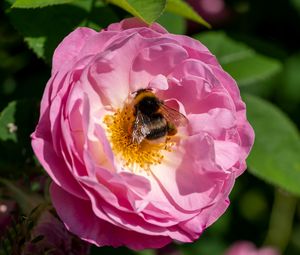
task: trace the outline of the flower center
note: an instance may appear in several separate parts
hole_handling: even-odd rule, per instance
[[[134,172],[143,170],[150,171],[151,165],[161,164],[164,158],[163,151],[172,152],[171,148],[175,143],[170,141],[170,137],[155,142],[149,141],[145,139],[140,143],[134,143],[132,137],[132,127],[135,120],[135,117],[131,106],[126,104],[122,110],[118,109],[114,114],[110,115],[106,115],[104,118],[104,123],[107,127],[106,131],[112,147],[112,149],[115,154],[122,162],[124,167]]]

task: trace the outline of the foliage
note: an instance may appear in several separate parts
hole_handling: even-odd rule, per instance
[[[47,6],[54,5],[62,4],[72,2],[72,0],[35,0],[16,0],[12,6],[14,8],[36,8],[43,7]]]
[[[248,117],[254,128],[256,133],[256,141],[254,147],[248,160],[249,170],[258,177],[277,185],[290,192],[295,194],[300,195],[300,188],[298,180],[300,179],[300,137],[297,128],[287,116],[279,109],[265,100],[254,97],[256,96],[245,95],[244,98],[248,108]]]
[[[209,28],[211,27],[209,23],[208,23],[192,8],[185,2],[182,0],[167,0],[166,9],[166,11],[182,16],[186,18],[204,25],[205,26]]]
[[[131,0],[109,0],[109,4],[110,3],[114,4],[122,8],[130,13],[134,16],[138,17],[148,24],[150,24],[153,22],[161,15],[165,8],[166,4],[166,0],[152,0],[145,2],[147,1]]]
[[[260,82],[273,76],[280,71],[281,65],[279,61],[275,59],[270,58],[257,53],[253,49],[242,43],[233,40],[226,36],[224,32],[206,32],[200,34],[194,37],[199,40],[204,44],[208,46],[211,52],[217,56],[218,60],[224,69],[232,75],[235,79],[240,87],[245,86],[249,86],[254,85]]]

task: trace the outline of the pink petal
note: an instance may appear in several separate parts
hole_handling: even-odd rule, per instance
[[[163,28],[163,27],[156,23],[153,23],[153,24],[149,26],[145,23],[139,19],[135,18],[127,18],[129,19],[125,19],[118,23],[114,23],[108,26],[107,30],[110,31],[120,31],[129,29],[134,28],[134,29],[139,28],[146,27],[150,29],[163,34],[168,32]]]
[[[32,135],[32,146],[35,154],[38,158],[40,162],[50,176],[55,182],[58,185],[62,187],[72,194],[82,199],[87,199],[85,192],[74,178],[70,172],[62,158],[58,157],[52,148],[52,145],[47,141],[45,137],[41,137],[38,128]]]
[[[168,43],[160,42],[158,45],[157,41],[155,44],[140,50],[136,56],[133,61],[132,66],[130,77],[130,82],[131,86],[135,89],[148,87],[149,82],[156,76],[160,74],[166,76],[179,64],[188,57],[187,52],[180,46],[176,44],[172,43]]]
[[[98,246],[110,245],[114,247],[125,245],[132,249],[138,250],[146,248],[159,248],[172,241],[169,237],[161,236],[147,236],[133,231],[129,231],[111,224],[96,217],[91,208],[91,205],[89,201],[83,200],[71,195],[52,182],[50,189],[53,204],[60,218],[62,219],[69,231],[77,235],[82,239],[92,243]]]
[[[56,73],[59,69],[67,63],[69,64],[76,61],[76,56],[77,58],[78,54],[82,48],[85,44],[88,38],[96,34],[97,34],[97,32],[91,29],[87,28],[78,28],[71,33],[66,37],[64,39],[59,45],[56,49],[53,56],[52,71],[52,75]]]
[[[214,161],[215,154],[212,141],[207,137],[200,135],[194,135],[194,136],[187,138],[183,145],[179,145],[184,148],[184,150],[181,155],[174,154],[170,159],[171,161],[153,168],[152,171],[156,180],[169,198],[170,203],[184,211],[189,212],[199,211],[215,202],[218,196],[221,195],[221,190],[226,183],[225,172],[220,169]]]
[[[240,158],[241,154],[240,150],[241,150],[240,146],[238,144],[227,141],[216,141],[214,142],[215,154],[215,159],[217,164],[224,170],[228,170],[237,163]]]
[[[235,127],[236,123],[235,117],[232,111],[229,110],[225,108],[213,108],[206,113],[198,114],[190,114],[188,117],[190,125],[189,127],[190,131],[190,135],[196,134],[202,132],[208,133],[217,139],[222,137],[227,130],[228,129]]]

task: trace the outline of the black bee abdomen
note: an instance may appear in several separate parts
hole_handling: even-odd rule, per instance
[[[160,104],[160,102],[156,97],[146,96],[135,106],[140,112],[146,115],[150,115],[155,113],[159,110]]]
[[[167,128],[165,127],[163,127],[159,129],[155,129],[151,130],[150,135],[149,133],[146,137],[146,139],[151,140],[153,140],[161,138],[165,136],[166,136],[167,132]]]
[[[168,126],[166,121],[162,115],[158,113],[150,116],[150,122],[148,127],[150,128],[150,132],[146,137],[146,139],[151,140],[153,140],[158,139],[167,135],[168,131]]]

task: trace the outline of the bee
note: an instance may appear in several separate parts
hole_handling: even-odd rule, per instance
[[[152,141],[155,140],[159,140],[167,136],[174,136],[177,132],[177,127],[187,125],[188,119],[182,114],[174,109],[169,107],[153,93],[151,89],[141,89],[135,92],[135,96],[133,100],[133,111],[134,119],[132,127],[132,142],[138,144],[139,144],[145,139]]]

